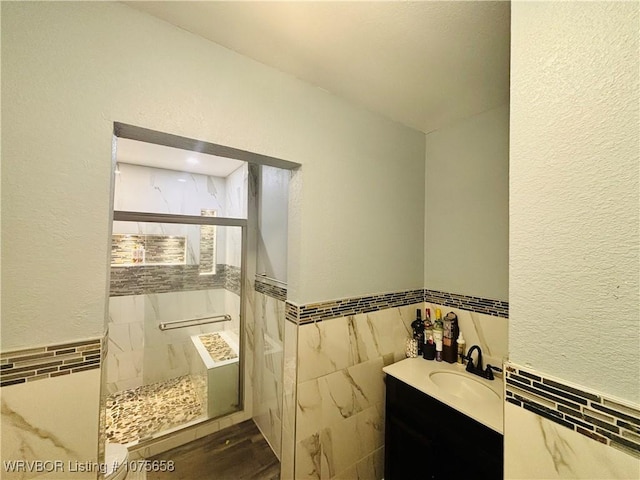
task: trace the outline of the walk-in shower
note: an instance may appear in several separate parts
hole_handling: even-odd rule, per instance
[[[248,168],[245,162],[220,158],[216,162],[192,152],[118,138],[111,245],[105,435],[107,441],[131,446],[181,428],[242,409],[244,293],[247,240],[247,206]]]

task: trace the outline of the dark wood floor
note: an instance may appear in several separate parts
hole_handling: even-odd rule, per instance
[[[156,460],[173,461],[176,469],[172,472],[147,472],[147,480],[277,480],[280,475],[280,465],[278,460],[252,420],[248,420],[164,453],[148,460]]]

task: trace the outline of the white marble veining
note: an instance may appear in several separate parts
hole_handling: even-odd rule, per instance
[[[474,345],[479,345],[482,350],[484,364],[490,363],[490,364],[501,367],[503,363],[508,357],[508,318],[499,317],[446,306],[432,303],[426,303],[426,307],[431,309],[432,320],[435,316],[435,308],[441,308],[443,319],[447,312],[454,312],[458,318],[459,327],[463,334],[466,344],[467,349]]]
[[[404,357],[404,344],[411,331],[409,324],[415,319],[415,312],[422,304],[416,305],[392,308],[365,314],[326,320],[320,322],[302,325],[299,332],[299,350],[298,381],[301,382],[337,371],[365,361],[392,354],[394,361]]]
[[[213,209],[221,212],[225,212],[226,182],[223,178],[136,165],[119,163],[120,174],[116,175],[114,201],[114,210],[122,210],[161,213],[169,213],[191,215],[200,215],[202,208]]]
[[[281,464],[281,479],[286,480],[294,478],[295,446],[295,424],[297,393],[297,358],[298,326],[290,322],[285,320],[284,324],[283,375],[282,431]]]
[[[284,395],[283,372],[283,348],[285,323],[284,312],[284,302],[254,291],[255,306],[256,310],[254,332],[256,339],[262,339],[255,342],[254,355],[254,373],[253,418],[262,433],[271,446],[277,457],[281,459],[282,443],[282,412]]]
[[[97,463],[99,402],[100,376],[100,368],[78,373],[10,386],[2,389],[1,408],[1,455],[3,462],[14,460],[32,461],[37,460],[59,460],[63,462],[63,470],[43,473],[40,478],[53,479],[96,479],[96,472],[73,472],[70,466],[76,462],[93,464]],[[3,464],[0,471],[0,477],[4,479],[13,479],[36,478],[36,472],[7,472]]]
[[[190,291],[115,297],[109,298],[109,343],[107,359],[107,388],[109,393],[134,388],[147,383],[153,383],[192,373],[189,364],[190,355],[189,336],[223,330],[237,331],[239,327],[239,296],[224,289]],[[232,318],[231,322],[217,323],[171,330],[161,331],[158,327],[161,322],[200,317],[228,312]]]
[[[464,366],[460,364],[451,364],[443,362],[430,361],[419,358],[408,358],[400,362],[384,367],[384,372],[396,378],[430,396],[446,404],[499,433],[503,433],[503,380],[497,377],[491,381],[466,372]],[[460,395],[448,388],[440,386],[433,381],[430,375],[435,372],[447,372],[479,382],[489,388],[493,393],[485,399],[469,395]]]
[[[404,358],[404,344],[411,331],[410,324],[415,318],[416,308],[422,308],[423,303],[302,325],[298,328],[297,397],[285,397],[285,411],[289,400],[296,400],[296,424],[295,477],[301,479],[337,479],[342,478],[381,479],[383,472],[384,416],[384,379],[383,366]],[[285,355],[285,377],[287,372],[289,356]]]
[[[517,406],[505,403],[505,479],[564,479],[569,478],[591,480],[628,479],[637,480],[640,476],[640,459],[620,450],[600,443],[576,432]]]

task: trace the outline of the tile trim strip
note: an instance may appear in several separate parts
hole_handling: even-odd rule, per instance
[[[103,338],[86,340],[7,352],[0,354],[0,387],[14,385],[99,368],[105,349]]]
[[[287,289],[282,287],[277,286],[260,280],[256,277],[254,284],[254,290],[257,292],[262,293],[275,299],[282,301],[286,301],[287,297]]]
[[[366,313],[424,302],[424,290],[419,290],[412,290],[347,298],[329,301],[298,305],[288,302],[285,313],[287,319],[301,325],[337,318]]]
[[[435,303],[451,307],[499,317],[508,318],[509,314],[509,303],[505,301],[496,300],[484,298],[425,289],[425,302]]]
[[[525,409],[601,443],[611,446],[634,456],[640,458],[640,406],[622,402],[617,399],[576,386],[567,384],[556,378],[548,377],[541,373],[507,361],[505,365],[506,394],[505,401]]]
[[[300,305],[296,305],[291,302],[287,302],[286,316],[287,320],[300,325],[336,318],[365,313],[423,302],[429,302],[484,314],[501,317],[508,318],[508,302],[424,289],[419,289],[341,299]]]

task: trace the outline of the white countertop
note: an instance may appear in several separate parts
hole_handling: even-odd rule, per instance
[[[408,358],[383,368],[384,372],[453,408],[499,433],[503,434],[503,380],[497,377],[493,380],[487,380],[481,377],[465,372],[465,365],[425,360],[420,357],[415,358]],[[446,389],[436,385],[430,377],[433,372],[452,372],[467,376],[487,386],[500,397],[495,400],[480,400],[473,398],[467,398],[462,395],[455,395]]]

